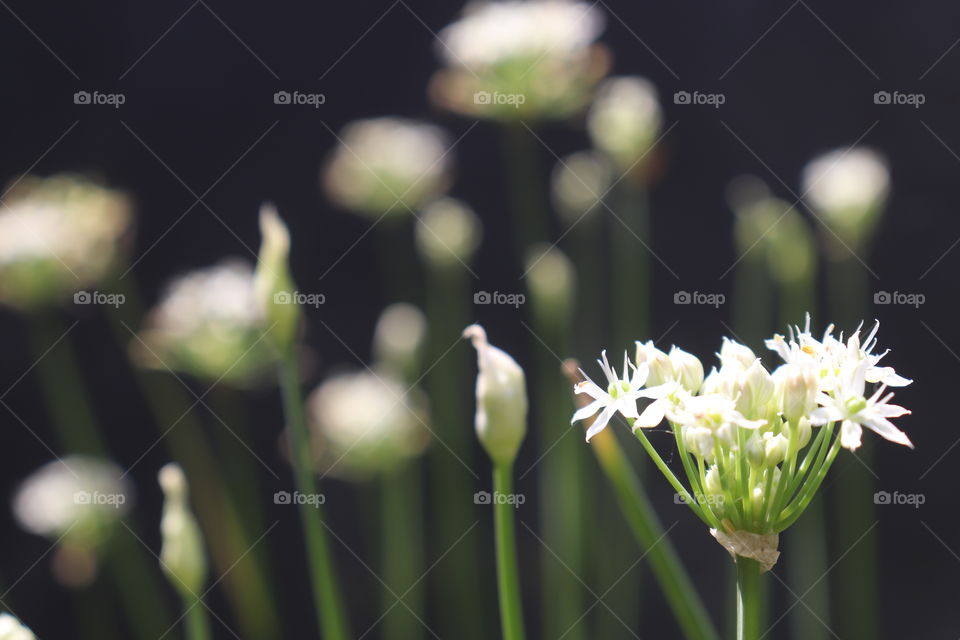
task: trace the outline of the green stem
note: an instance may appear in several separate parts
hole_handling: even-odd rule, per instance
[[[714,526],[704,514],[702,509],[695,499],[676,477],[663,460],[648,439],[642,428],[633,429],[634,434],[639,440],[657,467],[670,483],[676,492],[680,495],[695,514],[706,524],[711,527]]]
[[[319,628],[324,640],[345,640],[349,637],[348,624],[338,583],[336,578],[322,514],[322,506],[304,503],[299,506],[307,549],[309,567]],[[292,348],[282,354],[279,376],[283,394],[284,407],[290,439],[291,454],[297,487],[300,492],[307,495],[317,495],[317,483],[313,468],[309,437],[306,422],[295,353]]]
[[[632,345],[634,340],[649,336],[649,245],[649,219],[647,194],[642,184],[628,175],[616,188],[617,194],[614,215],[610,215],[609,224],[613,257],[612,290],[614,333],[614,345],[618,348]]]
[[[507,501],[494,499],[494,511],[496,554],[499,598],[502,633],[504,640],[523,640],[525,636],[517,559],[515,525],[515,507]],[[493,473],[493,482],[494,496],[500,495],[505,496],[513,494],[512,479],[512,463],[495,463]]]
[[[590,445],[608,481],[614,489],[620,508],[656,579],[685,637],[689,640],[719,640],[719,636],[687,572],[663,528],[651,503],[630,463],[612,432],[605,430],[592,439]]]
[[[384,580],[394,593],[385,593],[384,610],[394,607],[384,621],[384,638],[391,640],[415,640],[423,637],[424,628],[411,611],[419,617],[423,617],[423,589],[418,585],[414,587],[423,570],[423,516],[421,470],[419,464],[411,463],[386,473],[381,480],[381,510],[380,533]],[[394,606],[395,596],[402,596],[405,606]]]
[[[514,237],[516,255],[520,265],[524,265],[527,251],[534,243],[547,241],[549,232],[549,223],[542,195],[546,191],[543,177],[540,173],[539,143],[534,134],[521,121],[507,125],[503,130],[505,161],[513,211],[510,217],[514,227]]]
[[[756,560],[738,556],[736,557],[737,579],[737,640],[758,640],[760,636],[760,566]]]
[[[184,597],[184,605],[186,613],[184,621],[186,629],[186,636],[187,640],[210,640],[212,636],[211,634],[210,623],[206,608],[201,600],[190,597]]]

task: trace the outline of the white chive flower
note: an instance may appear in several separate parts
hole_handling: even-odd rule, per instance
[[[587,128],[594,146],[608,155],[622,171],[644,165],[641,159],[650,160],[648,154],[661,130],[663,118],[656,88],[649,80],[641,77],[611,77],[601,83],[587,117]]]
[[[851,451],[857,449],[861,444],[862,428],[866,427],[886,439],[892,442],[914,448],[908,437],[887,419],[912,413],[901,406],[888,404],[894,393],[883,396],[886,386],[882,385],[869,397],[865,396],[866,372],[869,364],[866,360],[859,363],[847,367],[834,394],[820,394],[818,399],[822,406],[811,413],[811,424],[821,425],[831,422],[841,422],[841,445]]]
[[[0,203],[0,303],[27,310],[45,307],[64,301],[73,293],[98,284],[117,266],[124,254],[133,218],[130,204],[126,196],[77,176],[64,174],[45,178],[26,176],[18,182]]]
[[[418,389],[409,389],[389,372],[364,370],[336,374],[323,381],[307,398],[307,411],[312,437],[312,445],[319,470],[344,479],[363,480],[394,468],[421,453],[429,442],[426,420],[425,400]]]
[[[382,117],[351,122],[339,133],[339,141],[323,172],[323,183],[330,198],[337,204],[349,210],[377,219],[386,214],[402,215],[418,209],[446,193],[451,181],[451,162],[448,136],[438,127],[412,120],[394,117]]]
[[[622,377],[617,375],[615,369],[610,366],[604,350],[601,360],[597,361],[601,368],[607,383],[606,389],[599,386],[584,373],[585,380],[577,384],[574,390],[576,394],[586,394],[594,399],[591,403],[579,409],[573,416],[571,423],[599,414],[586,433],[587,441],[605,428],[613,416],[618,413],[629,419],[639,419],[637,399],[653,397],[651,389],[644,389],[650,369],[645,363],[638,366],[631,364],[625,352]]]
[[[131,351],[136,361],[142,366],[164,370],[168,368],[188,373],[207,380],[223,380],[238,386],[245,386],[258,382],[275,362],[275,353],[263,338],[268,326],[263,306],[256,293],[254,271],[247,262],[236,260],[228,260],[214,266],[197,270],[175,278],[170,284],[157,306],[148,314],[144,328],[131,344]],[[293,292],[285,292],[289,297],[276,298],[280,302],[292,302]]]
[[[594,42],[604,27],[604,15],[590,3],[559,0],[530,1],[508,0],[501,2],[472,2],[466,6],[463,17],[439,32],[436,49],[446,66],[435,76],[431,86],[431,95],[436,102],[455,111],[473,116],[501,120],[513,120],[538,117],[557,118],[573,114],[585,106],[597,81],[607,72],[609,55]]]

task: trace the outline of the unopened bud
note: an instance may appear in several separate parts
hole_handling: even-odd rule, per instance
[[[668,355],[654,346],[652,341],[648,341],[643,343],[636,341],[636,356],[635,360],[636,366],[640,367],[645,362],[649,368],[649,373],[646,385],[649,387],[655,386],[674,380],[674,370],[672,361]]]
[[[165,499],[161,522],[162,548],[160,556],[161,566],[173,585],[184,597],[195,598],[202,590],[207,579],[207,563],[202,534],[194,516],[189,507],[187,482],[182,470],[177,464],[167,464],[161,469],[158,477]]]
[[[779,379],[778,383],[782,394],[781,409],[784,418],[793,424],[810,413],[816,406],[816,398],[819,388],[819,381],[815,373],[811,368],[797,365],[783,365],[777,371]]]
[[[476,384],[476,405],[475,426],[478,438],[495,464],[511,464],[515,458],[526,432],[526,422],[528,403],[523,370],[510,355],[488,343],[484,329],[476,324],[465,328],[463,335],[470,339],[478,354],[479,371]]]
[[[264,205],[260,211],[260,227],[262,238],[254,282],[257,299],[263,310],[268,328],[268,340],[278,349],[282,351],[291,348],[294,342],[300,319],[300,310],[298,305],[288,298],[295,289],[289,267],[290,238],[288,229],[272,205]]]
[[[675,377],[685,389],[691,393],[697,393],[700,389],[704,381],[704,373],[703,366],[699,359],[695,356],[674,346],[670,352],[669,357]]]

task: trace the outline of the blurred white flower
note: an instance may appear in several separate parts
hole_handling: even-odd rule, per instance
[[[538,317],[541,325],[564,326],[572,318],[576,286],[576,270],[570,258],[561,250],[555,246],[544,243],[532,246],[527,253],[525,278],[531,297],[534,312]]]
[[[263,339],[266,328],[264,312],[255,292],[253,269],[243,261],[229,260],[214,266],[197,270],[178,277],[171,282],[159,304],[148,315],[145,327],[131,345],[132,352],[139,365],[160,369],[169,368],[212,380],[222,380],[239,385],[254,383],[274,361],[274,353]]]
[[[94,550],[108,536],[113,526],[133,506],[133,488],[123,475],[123,471],[111,462],[87,456],[73,455],[46,464],[25,479],[17,490],[13,500],[13,512],[20,526],[29,532],[55,540],[62,538]]]
[[[886,161],[875,151],[864,148],[850,148],[831,151],[815,158],[804,168],[802,181],[804,193],[814,211],[823,217],[825,223],[846,242],[858,242],[869,235],[886,201],[890,187],[890,176]]]
[[[609,63],[606,50],[594,44],[604,26],[604,16],[592,4],[559,0],[536,0],[528,2],[510,0],[502,2],[473,2],[465,8],[463,17],[440,32],[437,49],[447,68],[436,75],[431,90],[434,99],[447,108],[473,116],[504,120],[544,117],[564,117],[580,110],[588,102],[593,86],[605,73]]]
[[[604,155],[595,151],[580,151],[572,154],[557,163],[552,171],[551,180],[552,198],[557,207],[558,211],[571,226],[579,222],[582,217],[595,211],[601,207],[601,198],[609,188],[614,179],[614,173],[609,159]]]
[[[130,204],[125,196],[77,176],[59,175],[48,178],[26,176],[5,196],[0,209],[0,302],[22,309],[33,309],[62,301],[69,294],[100,282],[119,261],[123,252],[123,240],[128,235],[132,220]]]
[[[465,264],[469,265],[482,239],[482,224],[479,218],[467,204],[457,199],[445,197],[428,204],[417,220],[415,234],[416,245],[422,257],[431,265],[441,268],[461,267]]]
[[[35,636],[30,629],[29,629],[13,616],[7,613],[0,613],[0,640],[35,640]]]
[[[389,306],[381,313],[375,328],[373,350],[378,364],[385,366],[399,376],[413,376],[427,332],[427,321],[422,311],[412,304],[404,303],[396,303]]]
[[[346,125],[340,134],[340,140],[323,172],[323,183],[330,198],[340,206],[365,215],[376,218],[388,213],[405,214],[409,209],[416,210],[445,193],[451,181],[451,160],[448,153],[449,143],[448,136],[438,127],[410,120],[393,117],[383,117],[374,119],[359,120]]]
[[[426,424],[425,398],[415,389],[410,391],[400,382],[386,372],[359,371],[334,375],[326,380],[308,396],[307,407],[320,470],[339,477],[362,479],[376,473],[389,470],[422,452],[428,443]]]
[[[587,128],[595,147],[609,155],[621,170],[626,170],[636,165],[643,165],[640,161],[650,150],[661,130],[663,118],[656,88],[649,80],[641,77],[612,77],[601,83],[587,117]]]

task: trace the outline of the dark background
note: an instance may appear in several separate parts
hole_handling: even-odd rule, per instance
[[[731,298],[732,277],[717,279],[737,258],[724,188],[731,178],[746,172],[758,175],[792,203],[804,162],[818,152],[862,140],[887,154],[894,191],[869,257],[871,290],[924,293],[922,307],[885,306],[874,309],[892,364],[917,382],[897,395],[915,413],[899,422],[917,446],[912,452],[879,441],[877,469],[883,489],[925,493],[924,506],[879,508],[883,629],[888,637],[953,638],[960,634],[954,589],[960,570],[955,466],[958,453],[953,386],[960,364],[955,318],[960,224],[955,205],[960,164],[959,83],[960,7],[945,3],[798,2],[697,3],[609,2],[604,40],[615,54],[614,73],[647,75],[659,86],[667,125],[678,123],[662,142],[668,170],[652,192],[654,249],[680,278],[654,267],[654,338],[679,321],[665,338],[709,360],[730,321],[730,308],[677,307],[671,302],[675,290],[719,291]],[[333,131],[352,119],[390,114],[433,119],[459,137],[473,122],[436,111],[425,99],[426,82],[437,66],[432,34],[457,17],[459,5],[439,2],[267,3],[40,3],[6,0],[0,8],[0,57],[3,77],[1,178],[32,172],[89,171],[133,195],[137,203],[136,275],[149,302],[171,275],[234,255],[251,259],[259,241],[255,214],[261,201],[274,201],[294,233],[293,265],[298,283],[326,294],[328,304],[311,314],[307,339],[319,356],[318,372],[357,361],[339,340],[366,359],[374,321],[384,302],[377,276],[374,236],[365,238],[318,282],[369,224],[328,204],[318,189],[318,168],[334,145]],[[500,258],[510,237],[497,128],[480,122],[455,148],[458,178],[452,191],[476,208],[486,226],[474,290],[517,290],[515,266]],[[122,358],[94,314],[82,314],[73,333],[119,464],[130,465],[156,439],[143,409],[116,372]],[[47,615],[65,604],[42,560],[9,594],[19,612],[43,638],[71,637],[67,617]],[[720,612],[726,561],[689,513],[683,514],[674,539],[716,614]],[[49,459],[49,453],[5,410],[0,415],[4,459],[0,480],[9,495],[18,480]],[[0,569],[9,584],[49,548],[47,542],[20,532],[6,509],[0,509]],[[12,386],[33,362],[24,337],[26,317],[0,310],[0,388]],[[477,314],[494,341],[528,364],[538,346],[518,323],[524,315],[509,308],[482,307]],[[280,424],[278,398],[268,390],[244,401],[259,423],[249,443],[286,474],[275,447]],[[154,532],[160,505],[154,474],[167,455],[157,447],[132,474],[140,492],[138,511],[146,529]],[[29,375],[3,398],[39,435],[52,434],[34,381]],[[307,581],[296,558],[281,561],[283,600],[309,630]],[[559,156],[588,146],[581,121],[544,126],[543,140]],[[379,590],[376,581],[343,551],[341,560],[353,597]],[[326,103],[318,109],[273,104],[274,91],[296,90],[325,93]],[[725,93],[726,103],[718,109],[671,103],[677,90]],[[270,543],[275,550],[297,548],[300,530],[294,516],[277,512],[281,525]],[[74,105],[77,90],[124,93],[123,107]],[[877,90],[925,94],[923,107],[874,105]],[[352,507],[332,508],[332,525],[348,539],[358,534]],[[357,627],[376,617],[373,602],[354,606]],[[533,440],[524,447],[518,467],[529,466],[541,453]],[[669,510],[668,486],[658,480],[649,490]],[[536,541],[521,535],[521,554],[537,555]],[[842,455],[829,482],[842,481],[843,464],[857,464]],[[556,159],[542,147],[544,174]],[[519,515],[535,526],[535,511]],[[525,579],[534,592],[536,572]]]

